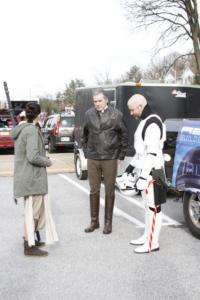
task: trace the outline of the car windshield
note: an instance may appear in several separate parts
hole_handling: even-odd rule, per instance
[[[69,117],[65,116],[67,117],[62,117],[61,120],[61,127],[74,127],[74,117]]]

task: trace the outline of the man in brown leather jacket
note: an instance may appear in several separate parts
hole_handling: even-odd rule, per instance
[[[91,223],[85,230],[86,233],[92,232],[99,227],[99,212],[100,192],[101,178],[103,175],[105,187],[105,220],[103,233],[108,234],[112,232],[112,219],[115,195],[115,181],[117,173],[117,159],[123,160],[126,154],[128,138],[126,128],[123,121],[123,117],[121,112],[114,108],[108,103],[108,99],[103,89],[99,89],[94,91],[93,98],[94,106],[87,111],[85,115],[85,120],[83,128],[82,144],[85,149],[87,160],[88,158],[88,172],[90,188],[90,205]]]

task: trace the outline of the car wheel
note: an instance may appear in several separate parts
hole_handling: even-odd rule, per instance
[[[88,175],[88,171],[86,170],[82,170],[80,157],[78,156],[76,156],[75,161],[75,168],[77,177],[81,180],[87,179]]]
[[[184,191],[183,198],[183,210],[186,223],[192,235],[199,239],[200,239],[200,201],[197,195],[193,193],[185,192]]]

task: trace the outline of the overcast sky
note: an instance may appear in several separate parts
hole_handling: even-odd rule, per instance
[[[28,99],[49,94],[53,94],[64,89],[66,84],[72,79],[78,78],[83,80],[86,85],[95,85],[95,76],[102,73],[108,72],[112,79],[117,78],[125,72],[129,70],[131,66],[136,65],[143,67],[149,63],[154,41],[153,35],[142,33],[134,34],[131,30],[130,25],[124,15],[124,11],[120,3],[123,0],[5,0],[1,0],[0,5],[0,37],[1,41],[0,56],[0,100],[5,98],[3,87],[3,81],[7,81],[10,93],[11,99]]]

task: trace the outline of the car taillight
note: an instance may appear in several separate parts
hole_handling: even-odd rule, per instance
[[[55,127],[54,130],[54,135],[59,135],[59,133],[60,123],[58,122]]]

